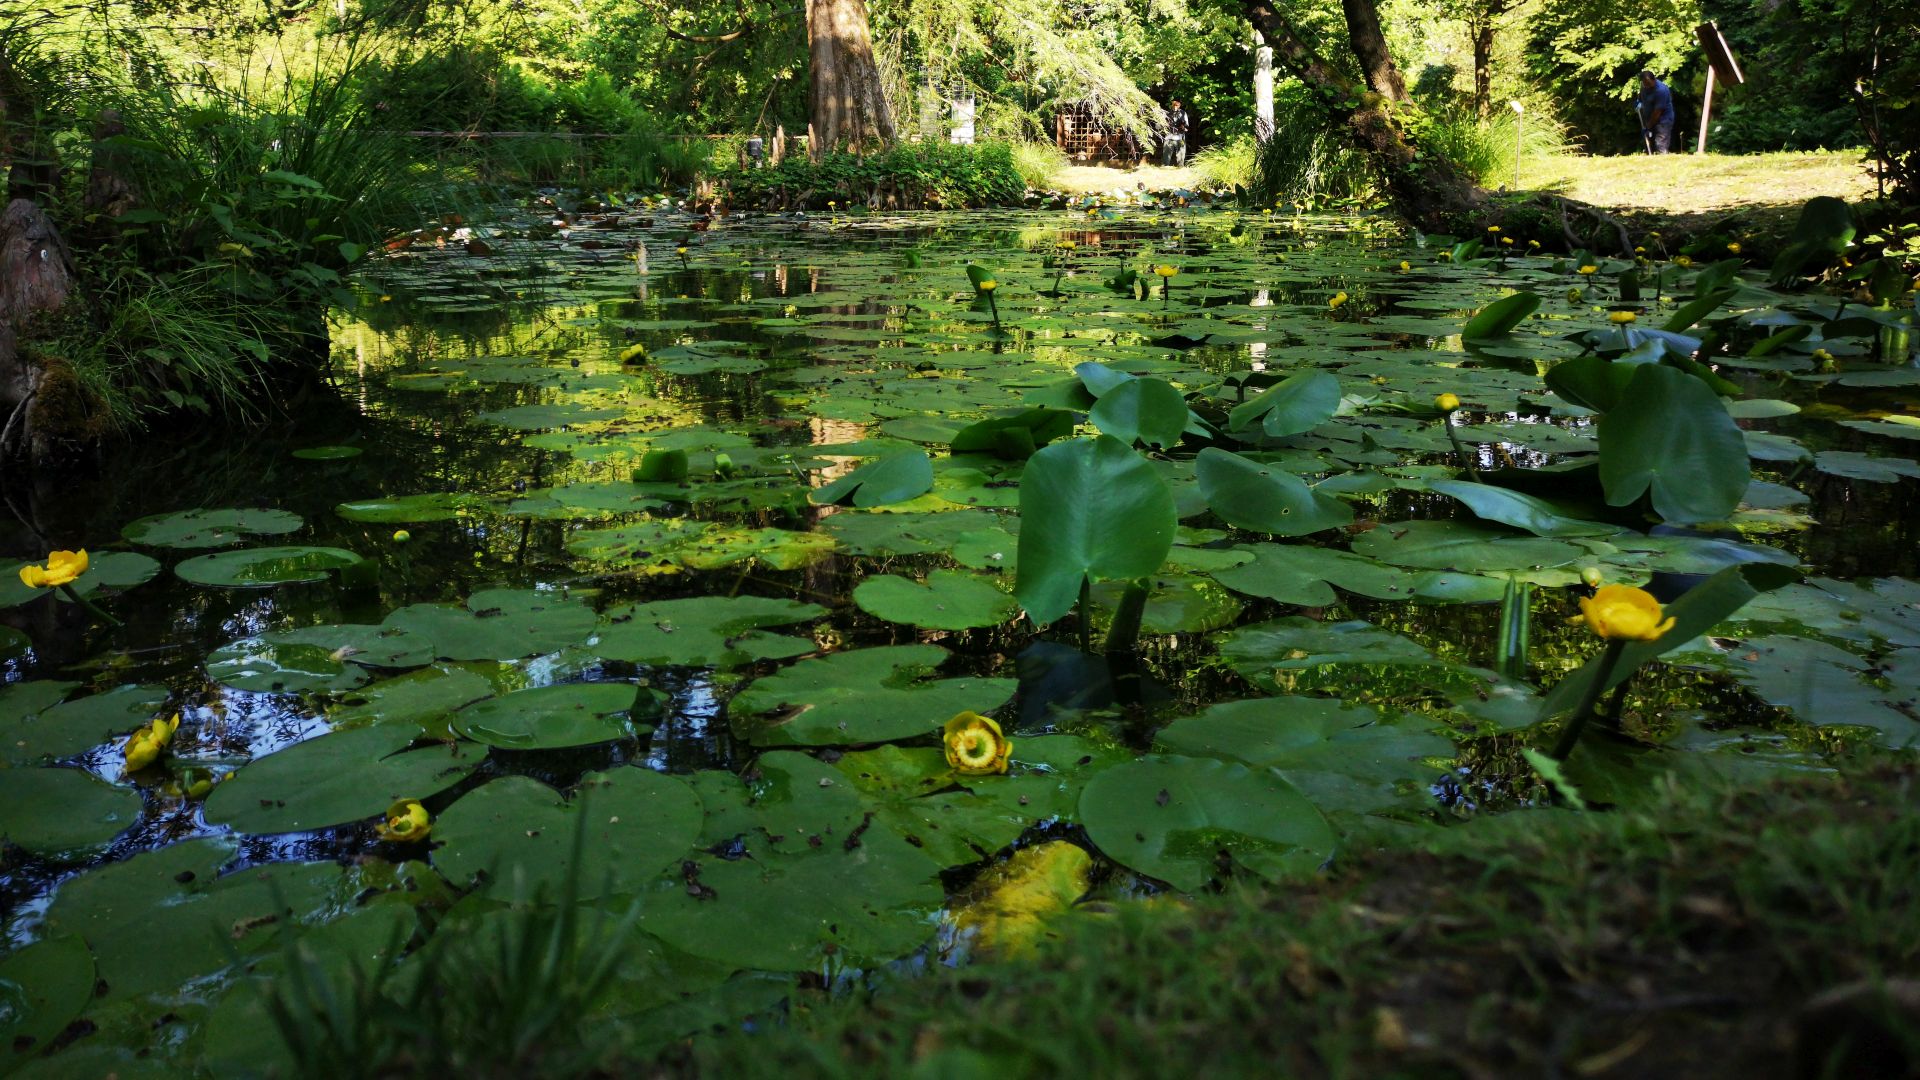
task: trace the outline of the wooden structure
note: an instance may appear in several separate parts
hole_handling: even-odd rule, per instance
[[[1152,150],[1130,132],[1110,127],[1097,117],[1090,105],[1082,102],[1062,107],[1055,115],[1055,141],[1060,150],[1076,163],[1111,162],[1136,165]]]

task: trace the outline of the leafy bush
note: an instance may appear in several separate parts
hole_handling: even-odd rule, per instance
[[[1350,141],[1331,128],[1324,104],[1301,84],[1292,83],[1275,90],[1275,134],[1257,148],[1255,181],[1249,190],[1262,203],[1283,199],[1305,202],[1359,197],[1373,188],[1373,177],[1365,156],[1353,148]]]
[[[1044,189],[1051,186],[1056,175],[1070,166],[1070,158],[1052,142],[1030,141],[1018,141],[1008,144],[1014,163],[1027,189]]]
[[[817,164],[797,155],[778,165],[760,169],[732,170],[720,175],[737,204],[755,207],[824,209],[830,200],[845,206],[858,204],[891,209],[955,208],[1020,205],[1027,189],[1009,144],[997,143],[966,146],[937,143],[903,144],[870,157],[835,152]]]
[[[1243,134],[1217,145],[1206,148],[1193,158],[1192,165],[1201,178],[1201,185],[1225,189],[1251,187],[1257,174],[1259,145],[1251,135]]]

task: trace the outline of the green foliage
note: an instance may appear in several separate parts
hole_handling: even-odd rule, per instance
[[[959,208],[1020,205],[1027,188],[1009,145],[992,143],[973,146],[925,143],[903,144],[875,155],[830,154],[817,164],[797,155],[768,168],[729,170],[719,176],[741,206],[825,209],[828,200],[846,206],[867,205],[890,208]]]
[[[1206,148],[1193,157],[1191,165],[1200,176],[1203,185],[1227,190],[1252,188],[1258,175],[1259,146],[1251,134],[1241,134],[1223,142]]]
[[[1053,142],[1018,140],[1009,144],[1014,165],[1027,189],[1045,189],[1051,186],[1055,177],[1070,164],[1068,157]]]

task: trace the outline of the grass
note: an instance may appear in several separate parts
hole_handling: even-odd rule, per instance
[[[519,1040],[507,1011],[485,1043],[513,1042],[519,1064],[502,1076],[763,1075],[838,1077],[1274,1075],[1279,1076],[1896,1076],[1920,1067],[1920,982],[1907,978],[1920,954],[1920,816],[1912,812],[1920,761],[1870,754],[1825,773],[1753,770],[1737,780],[1701,767],[1657,778],[1633,809],[1520,811],[1435,831],[1379,824],[1352,837],[1330,874],[1290,885],[1239,884],[1213,896],[1086,903],[1053,919],[1051,937],[1030,954],[907,978],[881,974],[857,991],[832,995],[811,978],[776,1012],[669,1043],[609,1021],[591,1025],[614,1049],[591,1063]],[[422,1009],[416,1002],[385,1021],[415,1035],[412,1054],[356,1056],[356,1075],[425,1076],[438,1071],[479,1013]],[[360,1031],[353,1017],[304,1005],[294,994],[291,1030]],[[302,1075],[334,1075],[326,1045],[300,1044]],[[534,945],[555,937],[536,925],[522,937],[543,970],[571,970]],[[497,950],[476,939],[470,952],[498,967]],[[558,1005],[559,991],[531,994]]]
[[[1382,837],[1360,845],[1328,880],[1291,888],[1245,887],[1187,904],[1123,905],[1104,915],[1071,919],[1061,938],[1026,960],[942,972],[838,1002],[797,1003],[786,1025],[701,1037],[670,1063],[680,1072],[855,1076],[909,1075],[1571,1075],[1575,1076],[1906,1075],[1920,1062],[1920,984],[1901,979],[1920,956],[1920,817],[1911,812],[1917,765],[1878,759],[1839,772],[1754,785],[1665,783],[1643,808],[1602,813],[1537,812],[1487,819],[1425,843]]]
[[[1554,190],[1570,198],[1624,214],[1641,227],[1696,232],[1744,228],[1758,235],[1782,234],[1790,228],[1803,201],[1815,195],[1834,195],[1854,202],[1872,198],[1877,191],[1859,151],[1821,151],[1746,155],[1690,154],[1533,158],[1521,174],[1521,188]]]

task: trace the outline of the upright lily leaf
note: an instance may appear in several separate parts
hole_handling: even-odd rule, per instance
[[[1293,474],[1276,465],[1263,464],[1211,446],[1200,452],[1194,469],[1209,507],[1230,525],[1278,536],[1299,536],[1345,525],[1353,521],[1352,509],[1339,499],[1315,491]]]
[[[908,501],[932,489],[934,478],[931,460],[924,451],[911,450],[890,455],[864,465],[810,493],[809,500],[818,505],[845,503],[864,508],[888,505]]]
[[[1651,364],[1638,367],[1619,403],[1599,421],[1600,474],[1609,505],[1624,506],[1649,493],[1656,513],[1670,523],[1722,521],[1737,508],[1752,479],[1744,436],[1711,388],[1691,375],[1665,365]]]
[[[1339,407],[1342,397],[1338,379],[1329,373],[1316,369],[1305,369],[1294,374],[1231,410],[1227,423],[1231,430],[1242,431],[1258,419],[1266,436],[1280,438],[1309,431],[1332,417]]]
[[[1545,537],[1609,535],[1620,531],[1617,527],[1568,517],[1546,501],[1532,496],[1487,484],[1466,481],[1440,480],[1427,483],[1428,490],[1454,498],[1465,504],[1478,517],[1508,525]]]
[[[1104,435],[1092,440],[1078,439],[1052,446],[1035,454],[1023,473],[1020,492],[1021,526],[1015,593],[1035,623],[1051,623],[1073,608],[1084,581],[1141,578],[1158,571],[1171,549],[1177,522],[1173,495],[1157,470],[1120,440]]]
[[[1189,410],[1183,395],[1169,383],[1158,378],[1129,378],[1100,397],[1091,410],[1090,419],[1102,432],[1130,445],[1138,441],[1163,450],[1180,442],[1189,420]]]
[[[1527,319],[1542,303],[1541,297],[1531,292],[1521,291],[1495,301],[1485,306],[1463,326],[1462,339],[1473,340],[1506,335]]]

